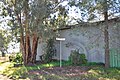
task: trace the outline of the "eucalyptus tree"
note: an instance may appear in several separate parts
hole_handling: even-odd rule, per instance
[[[37,51],[38,40],[45,37],[46,38],[50,37],[54,31],[53,31],[57,26],[50,23],[51,21],[51,17],[53,20],[52,14],[56,14],[60,7],[59,8],[60,3],[64,1],[64,0],[59,1],[55,0],[5,0],[7,1],[3,1],[6,6],[5,9],[6,9],[8,13],[7,15],[8,15],[12,18],[9,22],[9,26],[11,26],[12,32],[13,33],[14,33],[19,40],[20,37],[21,50],[23,54],[23,58],[24,62],[25,65],[31,63],[35,63]]]
[[[5,17],[3,16],[8,16],[10,18],[6,24],[7,24],[8,27],[9,25],[11,32],[12,36],[16,37],[19,42],[19,40],[20,36],[23,40],[24,34],[24,29],[22,23],[23,25],[22,21],[23,15],[22,17],[23,11],[23,0],[2,0],[4,1],[0,1],[3,3],[4,7],[2,11],[2,12],[6,12],[6,14],[2,14],[1,17],[2,15],[4,20]],[[24,48],[22,51],[24,52]],[[23,54],[24,56],[24,53]],[[25,64],[25,61],[24,62]]]
[[[53,31],[60,27],[63,27],[65,24],[65,19],[67,15],[66,16],[67,11],[65,10],[65,6],[64,8],[61,4],[64,0],[59,1],[57,0],[36,0],[30,3],[30,16],[31,16],[29,20],[29,26],[31,35],[34,35],[32,41],[33,39],[32,44],[33,44],[32,48],[32,52],[30,52],[34,55],[30,58],[34,60],[36,59],[36,58],[38,39],[42,39],[42,40],[46,41],[46,39],[52,38],[56,36],[56,33]]]
[[[7,48],[8,50],[8,46],[10,42],[11,37],[10,33],[6,30],[0,29],[0,51],[2,52],[2,56],[5,56],[5,53],[8,53]]]
[[[2,56],[5,56],[5,53],[8,53],[7,48],[8,50],[8,46],[12,38],[12,34],[11,36],[9,28],[6,24],[8,23],[8,19],[9,21],[10,19],[7,14],[8,14],[6,8],[5,10],[5,6],[4,3],[0,2],[0,51],[2,52]]]
[[[80,13],[81,17],[82,18],[78,20],[81,22],[85,22],[84,21],[88,22],[92,20],[95,21],[95,20],[99,21],[103,20],[105,24],[105,26],[103,30],[104,34],[105,51],[105,67],[108,68],[110,66],[109,61],[110,61],[109,58],[110,54],[109,56],[109,43],[110,45],[109,40],[110,35],[109,37],[109,32],[108,28],[109,30],[109,25],[108,20],[114,18],[119,18],[120,16],[120,4],[119,6],[120,2],[119,0],[68,0],[70,1],[69,5],[71,6],[75,6],[79,8]],[[101,17],[102,16],[104,17]]]

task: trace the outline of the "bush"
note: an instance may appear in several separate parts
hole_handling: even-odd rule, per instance
[[[21,53],[17,53],[15,54],[11,54],[11,56],[9,56],[9,60],[10,62],[14,62],[17,63],[22,64],[23,60],[22,55]]]
[[[77,65],[86,64],[87,62],[85,55],[86,54],[80,54],[78,50],[73,50],[75,51],[72,51],[69,57],[69,61],[74,65]]]
[[[54,40],[50,38],[50,39],[47,40],[47,44],[45,48],[45,53],[43,57],[43,61],[47,63],[52,61],[52,59],[55,54],[56,50],[54,46]]]
[[[12,62],[14,59],[15,57],[12,53],[9,57],[9,61]]]

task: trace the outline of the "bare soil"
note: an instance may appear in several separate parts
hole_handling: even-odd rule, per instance
[[[0,55],[0,62],[5,62],[9,60],[9,58],[7,57],[1,57]]]
[[[33,70],[29,71],[29,74],[34,75],[55,75],[63,77],[63,76],[66,77],[73,77],[80,76],[84,74],[88,74],[88,70],[92,68],[91,67],[83,66],[67,66],[65,67],[55,67],[47,68],[43,68],[39,70]],[[35,79],[38,80],[40,79]]]
[[[11,79],[10,79],[6,76],[0,75],[0,80],[13,80]]]

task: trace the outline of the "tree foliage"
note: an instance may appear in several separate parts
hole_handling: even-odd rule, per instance
[[[1,50],[3,57],[5,53],[8,53],[8,51],[7,51],[9,43],[10,43],[11,37],[10,33],[9,33],[5,30],[0,30],[0,52]]]
[[[5,6],[3,11],[5,11],[7,12],[7,16],[11,17],[11,18],[8,23],[8,25],[9,25],[13,35],[17,37],[15,38],[19,40],[21,45],[21,50],[23,54],[24,64],[33,63],[34,63],[36,59],[37,49],[38,41],[39,39],[43,39],[51,37],[53,37],[54,31],[58,26],[56,25],[55,26],[53,21],[52,23],[52,21],[54,18],[56,22],[55,23],[56,24],[61,21],[65,18],[60,17],[65,14],[65,10],[64,7],[63,7],[59,4],[64,1],[60,0],[62,1],[52,0],[7,0],[5,1],[1,1],[3,2]],[[57,15],[59,14],[61,15],[54,17],[51,16],[56,15]],[[63,25],[62,22],[58,24],[61,25]],[[5,15],[4,13],[3,15]],[[44,39],[43,41],[45,41]]]
[[[8,53],[7,48],[8,50],[8,46],[12,39],[12,35],[10,33],[9,27],[7,25],[9,19],[10,21],[10,18],[8,18],[8,13],[6,9],[6,5],[5,7],[4,3],[0,2],[0,52],[1,50],[3,57],[5,53]]]
[[[48,39],[46,43],[47,43],[45,49],[43,58],[46,63],[51,62],[55,54],[56,54],[56,50],[54,44],[54,39],[50,38],[51,39]]]
[[[106,5],[108,10],[108,18],[111,19],[109,18],[114,18],[120,16],[119,14],[120,10],[120,4],[119,6],[120,2],[119,0],[107,0],[107,6],[106,4],[104,0],[70,0],[69,4],[71,7],[74,6],[79,8],[80,13],[81,17],[81,21],[87,20],[88,21],[95,20],[100,21],[98,20],[103,20],[103,15],[105,14],[103,14],[105,10],[106,9],[104,9]],[[75,11],[78,12],[78,10]]]

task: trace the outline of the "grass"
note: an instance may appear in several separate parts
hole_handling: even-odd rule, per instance
[[[28,71],[30,71],[30,70],[39,70],[43,68],[46,68],[46,67],[54,67],[54,66],[59,66],[59,62],[57,61],[56,62],[46,63],[46,64],[38,64],[38,65],[34,65],[34,66],[21,66],[21,67],[14,67],[14,63],[11,62],[4,62],[4,63],[0,63],[0,74],[2,74],[12,78],[11,77],[14,79],[24,76],[24,77],[27,77],[25,76],[26,74],[25,73],[27,73]],[[63,66],[68,66],[70,64],[69,62],[65,61],[62,62]],[[24,74],[25,74],[25,75]]]
[[[120,80],[120,75],[119,77],[120,73],[120,69],[114,68],[110,68],[106,69],[101,67],[97,67],[97,68],[90,69],[88,72],[90,73],[89,76],[95,77],[102,80],[103,79],[104,80],[108,80],[106,79],[111,80]]]
[[[0,74],[3,74],[7,76],[12,78],[13,79],[25,78],[26,79],[33,79],[35,80],[35,78],[39,78],[43,80],[84,80],[82,79],[87,80],[120,80],[120,69],[118,68],[111,68],[105,69],[104,67],[100,66],[100,64],[93,63],[89,63],[85,65],[80,65],[83,66],[95,66],[93,67],[87,71],[90,74],[80,75],[82,76],[70,77],[62,76],[55,74],[46,74],[48,75],[42,74],[38,74],[36,75],[32,74],[28,74],[27,75],[28,71],[33,70],[38,70],[49,67],[59,66],[59,61],[54,61],[56,62],[53,62],[45,64],[40,64],[32,66],[26,66],[16,67],[12,67],[14,66],[13,63],[9,62],[0,63]],[[70,62],[66,61],[62,61],[62,65],[64,66],[68,66],[71,65]]]
[[[50,67],[59,66],[60,65],[59,61],[55,61],[53,62],[52,62],[44,64],[40,64],[32,66],[26,66],[27,70],[38,70],[42,68]],[[70,62],[66,61],[62,61],[62,65],[64,66],[68,66],[71,65]]]
[[[100,67],[94,67],[94,68],[87,71],[89,74],[82,75],[73,77],[69,77],[61,76],[55,74],[53,75],[51,74],[47,75],[43,75],[43,78],[42,79],[46,80],[50,80],[48,79],[53,80],[120,80],[120,75],[119,77],[120,73],[120,69],[112,68],[104,69],[106,68]]]

